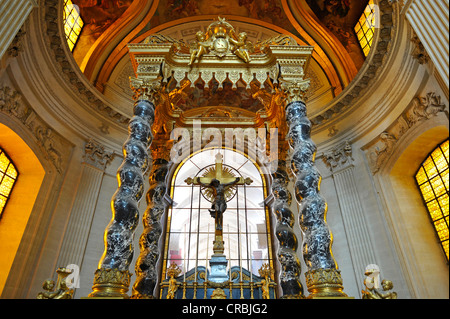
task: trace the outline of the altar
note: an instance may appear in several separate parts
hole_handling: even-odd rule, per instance
[[[161,281],[161,299],[276,299],[276,283],[270,280],[268,267],[260,271],[263,275],[267,273],[268,276],[256,276],[246,269],[235,266],[230,269],[228,273],[232,278],[220,283],[210,281],[210,271],[208,270],[205,278],[205,266],[200,266],[184,274]],[[174,263],[173,267],[169,268],[168,273],[171,273],[178,268]]]

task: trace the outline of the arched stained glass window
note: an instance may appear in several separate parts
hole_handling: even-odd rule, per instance
[[[223,230],[224,252],[228,261],[230,255],[231,266],[241,266],[257,275],[259,270],[263,264],[267,263],[273,268],[272,248],[270,234],[269,212],[264,203],[266,196],[265,181],[258,168],[248,157],[228,149],[212,149],[195,154],[180,164],[172,179],[171,188],[171,195],[173,203],[168,212],[167,231],[166,232],[162,280],[167,279],[166,270],[174,262],[185,273],[197,267],[209,267],[208,261],[213,253],[212,246],[214,238],[215,222],[209,211],[211,204],[200,185],[189,185],[184,181],[189,177],[204,176],[207,171],[215,168],[215,156],[219,151],[223,156],[223,170],[227,171],[237,177],[251,178],[253,182],[249,185],[234,186],[232,191],[228,195],[227,209],[223,215]]]
[[[449,258],[449,139],[438,146],[424,161],[416,174],[416,180],[439,240],[448,260]]]
[[[3,215],[4,210],[8,200],[10,198],[11,192],[18,177],[18,172],[16,168],[10,159],[4,151],[0,147],[0,220]]]

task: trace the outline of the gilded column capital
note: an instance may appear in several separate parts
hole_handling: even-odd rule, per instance
[[[284,91],[286,96],[286,103],[289,104],[296,101],[300,101],[305,102],[306,95],[310,87],[310,80],[307,80],[301,79],[299,80],[283,80],[281,83],[281,87]]]
[[[136,101],[141,100],[147,100],[154,103],[154,102],[158,101],[160,92],[162,88],[161,79],[159,78],[136,78],[130,77],[130,87],[134,94],[132,98]]]

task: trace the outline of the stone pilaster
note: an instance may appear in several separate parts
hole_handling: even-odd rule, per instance
[[[103,178],[106,166],[110,164],[114,156],[114,153],[106,150],[103,146],[90,140],[85,146],[83,158],[80,182],[76,190],[76,194],[73,206],[70,213],[70,217],[67,230],[66,230],[57,265],[60,267],[64,267],[70,264],[81,266],[87,241],[88,241],[90,227],[92,223]]]
[[[2,31],[0,35],[0,59],[1,59],[18,33],[23,24],[28,17],[33,8],[38,6],[37,0],[2,0],[0,7],[0,28]]]
[[[372,242],[370,238],[368,226],[364,216],[363,204],[360,199],[355,176],[354,167],[354,160],[352,156],[352,145],[348,142],[343,143],[345,144],[340,145],[323,155],[322,159],[331,171],[336,191],[343,220],[345,225],[346,237],[348,239],[352,263],[355,274],[357,280],[365,271],[367,265],[377,263]]]

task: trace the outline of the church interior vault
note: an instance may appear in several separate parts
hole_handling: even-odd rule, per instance
[[[0,247],[8,251],[0,261],[0,294],[2,298],[195,298],[269,298],[448,298],[448,107],[448,1],[400,0],[4,0],[0,6],[0,147],[20,173],[0,216]],[[434,175],[415,181],[420,168],[424,170],[437,148],[442,153]],[[433,216],[432,207],[439,207],[439,218]],[[437,196],[426,200],[425,190]],[[17,230],[13,237],[7,229]]]

